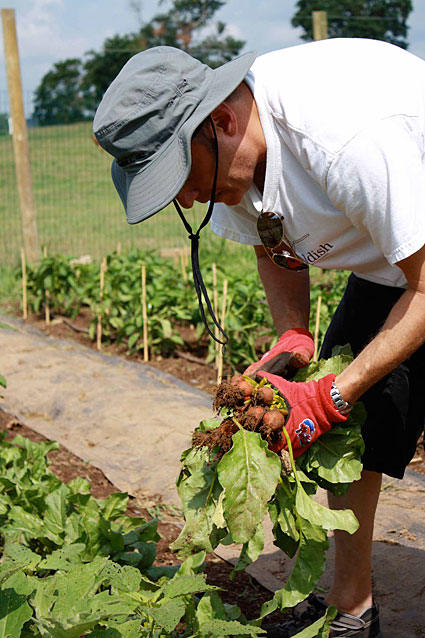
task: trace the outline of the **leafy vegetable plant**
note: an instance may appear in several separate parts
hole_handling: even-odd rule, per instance
[[[212,551],[220,544],[240,543],[242,548],[234,571],[243,569],[258,558],[264,547],[264,518],[269,515],[273,525],[274,543],[291,558],[295,558],[292,571],[286,583],[262,609],[258,622],[275,609],[287,610],[305,599],[313,590],[324,569],[328,530],[341,529],[353,534],[359,525],[351,510],[331,510],[321,505],[312,498],[320,484],[338,495],[344,493],[352,482],[360,478],[363,443],[360,431],[365,409],[357,403],[344,425],[337,424],[327,433],[322,435],[295,463],[289,437],[283,428],[288,448],[281,456],[272,451],[274,430],[265,419],[265,413],[285,413],[284,400],[274,391],[271,399],[264,378],[258,385],[248,377],[233,380],[236,390],[231,392],[231,383],[218,389],[215,405],[221,411],[218,417],[201,422],[194,434],[192,447],[183,453],[181,471],[177,483],[186,523],[173,548],[183,559],[198,551]],[[350,362],[351,357],[341,354],[329,360],[311,364],[308,368],[299,373],[299,380],[308,380],[333,372],[337,374]],[[317,634],[301,633],[303,637]]]
[[[130,354],[143,348],[142,290],[141,273],[142,264],[146,266],[146,288],[148,323],[151,350],[157,354],[170,355],[177,349],[186,349],[191,346],[183,339],[189,327],[194,328],[196,337],[207,352],[207,361],[213,361],[216,355],[214,343],[208,337],[200,315],[190,269],[185,269],[185,274],[169,260],[160,257],[154,252],[135,250],[123,255],[111,254],[107,256],[107,269],[102,300],[100,296],[99,265],[94,263],[79,263],[66,256],[47,256],[36,266],[28,266],[28,297],[33,312],[41,312],[47,300],[46,291],[52,312],[74,317],[85,307],[91,311],[90,337],[95,341],[98,314],[102,317],[103,338],[107,341],[125,344]],[[232,370],[243,369],[247,360],[254,360],[276,341],[275,331],[255,266],[250,270],[231,255],[221,257],[216,268],[219,298],[225,278],[228,282],[227,312],[225,329],[230,338],[225,359]],[[330,316],[341,296],[347,273],[334,272],[321,274],[318,270],[313,280],[311,294],[313,307],[312,322],[315,323],[314,307],[319,295],[322,297],[321,309],[320,336],[324,333]],[[206,266],[202,268],[207,289],[212,293],[213,279],[211,264],[218,258],[215,253],[204,257]]]
[[[58,447],[55,442],[38,444],[19,436],[9,443],[0,438],[0,537],[2,552],[0,571],[0,635],[9,638],[89,638],[218,638],[222,636],[256,636],[264,632],[259,628],[248,623],[237,606],[227,605],[221,601],[217,587],[209,585],[200,571],[205,559],[205,551],[190,555],[179,567],[157,567],[153,565],[158,534],[156,520],[148,521],[125,514],[128,498],[124,493],[112,494],[104,500],[91,497],[89,483],[79,477],[65,485],[49,471],[46,453]]]

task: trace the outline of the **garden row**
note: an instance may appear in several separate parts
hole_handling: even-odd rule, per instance
[[[58,447],[55,442],[35,443],[19,435],[10,444],[0,435],[0,542],[2,555],[0,570],[0,635],[10,638],[98,638],[183,637],[210,638],[233,635],[254,636],[262,630],[247,622],[238,607],[222,603],[217,587],[208,585],[200,570],[205,558],[205,552],[195,553],[179,566],[154,567],[156,544],[159,539],[156,521],[126,515],[128,494],[116,492],[103,500],[91,496],[89,482],[79,477],[65,484],[49,471],[46,453]]]
[[[191,349],[187,339],[188,333],[208,349],[207,362],[213,361],[217,355],[214,343],[208,337],[200,315],[191,270],[183,258],[177,263],[148,252],[135,251],[125,255],[109,254],[101,264],[86,263],[63,256],[47,256],[35,267],[26,267],[28,305],[33,312],[40,313],[48,308],[49,312],[75,318],[83,308],[89,308],[91,317],[89,333],[93,340],[99,337],[99,325],[103,342],[123,343],[130,354],[147,348],[150,354],[171,355],[177,349],[184,350]],[[256,270],[228,257],[222,264],[212,266],[213,259],[209,255],[202,269],[207,287],[218,311],[225,307],[225,329],[230,338],[226,351],[226,361],[233,370],[241,369],[271,346],[276,337],[263,289]],[[346,273],[322,273],[318,270],[318,279],[312,284],[312,332],[316,331],[319,343],[342,292],[346,279]]]

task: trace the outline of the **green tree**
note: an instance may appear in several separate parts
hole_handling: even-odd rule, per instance
[[[89,111],[93,112],[112,80],[118,73],[131,56],[136,52],[141,50],[137,35],[133,34],[116,35],[106,39],[103,44],[102,48],[99,52],[92,50],[86,53],[87,59],[83,66],[83,75],[81,85],[85,98],[86,105]]]
[[[72,58],[56,63],[53,67],[42,79],[40,84],[35,93],[34,108],[34,117],[40,125],[59,124],[67,124],[85,119],[86,115],[83,97],[80,90],[82,66],[80,59]]]
[[[156,15],[151,22],[141,28],[140,35],[144,48],[162,45],[170,45],[184,50],[203,62],[214,68],[233,58],[239,53],[245,42],[226,35],[226,25],[222,22],[210,25],[215,13],[225,4],[224,0],[174,0],[168,12]]]
[[[330,38],[339,37],[369,38],[386,41],[405,49],[409,46],[406,39],[408,30],[407,19],[413,8],[411,0],[299,0],[296,4],[296,12],[291,21],[293,26],[303,28],[304,32],[301,36],[302,40],[313,41],[312,11],[327,10],[328,18],[328,33]]]
[[[98,104],[107,88],[129,58],[138,52],[155,46],[168,45],[182,49],[214,68],[233,58],[239,53],[245,42],[226,34],[226,26],[223,22],[212,23],[215,13],[225,4],[224,0],[172,0],[168,11],[156,15],[147,23],[143,24],[137,32],[124,35],[116,35],[105,40],[100,51],[90,50],[83,64],[78,58],[58,63],[45,75],[36,91],[35,108],[34,115],[42,125],[59,122],[64,123],[92,117]],[[131,4],[139,14],[139,4],[137,0]]]
[[[88,108],[93,111],[108,86],[128,59],[138,52],[156,46],[167,45],[182,49],[214,68],[238,55],[245,42],[234,38],[226,34],[226,25],[221,22],[212,25],[212,20],[216,12],[225,4],[224,0],[173,0],[168,11],[157,14],[136,33],[121,36],[117,35],[105,41],[101,52],[90,51],[84,66],[84,76],[82,85],[87,101]]]

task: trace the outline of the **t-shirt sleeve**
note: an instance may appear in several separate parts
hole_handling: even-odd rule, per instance
[[[327,194],[334,205],[345,214],[359,231],[368,234],[387,260],[392,265],[416,252],[425,244],[425,167],[423,161],[423,141],[416,118],[397,116],[377,122],[375,126],[356,135],[334,158],[329,167],[326,183]]]
[[[249,212],[242,203],[235,206],[228,206],[219,202],[214,207],[210,225],[213,232],[222,237],[247,245],[257,245],[261,244],[257,231],[256,223],[257,219],[255,214]]]

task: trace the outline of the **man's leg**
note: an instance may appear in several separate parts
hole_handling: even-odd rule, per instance
[[[335,540],[335,567],[333,585],[326,598],[326,603],[335,605],[339,610],[356,615],[360,613],[367,607],[372,606],[371,556],[374,519],[381,486],[382,474],[364,470],[361,479],[351,485],[349,491],[343,497],[336,497],[329,493],[328,498],[329,506],[333,509],[352,509],[359,522],[359,530],[353,535],[338,530],[334,532]]]

